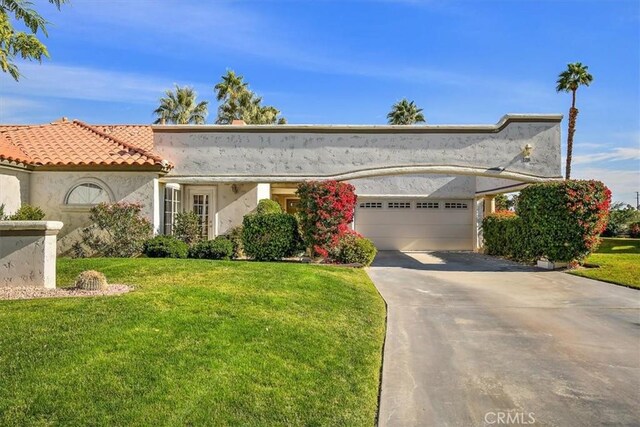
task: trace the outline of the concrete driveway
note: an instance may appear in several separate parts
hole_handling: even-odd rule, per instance
[[[640,425],[640,292],[635,290],[556,272],[543,271],[473,253],[418,253],[380,252],[369,273],[388,305],[388,326],[384,355],[379,426],[419,426],[545,425],[550,426]]]

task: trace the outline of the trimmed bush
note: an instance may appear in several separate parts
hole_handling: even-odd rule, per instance
[[[367,239],[356,233],[351,232],[343,235],[340,239],[338,244],[332,251],[332,259],[340,263],[347,264],[360,264],[363,266],[369,266],[373,261],[377,253],[377,250],[371,240]]]
[[[233,228],[228,232],[226,236],[231,242],[233,246],[233,258],[240,258],[244,256],[244,250],[242,242],[242,225]]]
[[[143,252],[147,257],[154,258],[186,258],[188,253],[189,247],[186,243],[173,236],[165,235],[159,235],[146,241],[144,245]]]
[[[269,199],[261,199],[258,203],[258,205],[256,209],[256,213],[259,214],[282,213],[282,209],[279,203],[273,200]]]
[[[636,222],[629,225],[628,233],[631,238],[640,238],[640,222]]]
[[[87,290],[105,290],[108,288],[108,284],[106,278],[104,274],[94,270],[88,270],[80,273],[77,277],[75,281],[75,286],[80,289]]]
[[[531,185],[522,190],[518,199],[517,215],[501,213],[491,215],[483,220],[483,232],[486,250],[490,254],[507,256],[518,260],[532,260],[543,256],[552,261],[570,262],[575,260],[579,261],[596,249],[600,241],[599,236],[605,229],[607,222],[611,193],[605,185],[598,181],[569,180],[565,181]]]
[[[499,211],[484,218],[482,224],[482,229],[486,253],[490,255],[505,256],[510,254],[510,249],[509,240],[507,237],[507,232],[518,219],[517,215],[513,212],[509,211]]]
[[[24,204],[12,215],[9,218],[9,220],[20,221],[37,221],[42,220],[45,216],[44,211],[38,207],[26,204]]]
[[[207,241],[203,240],[197,243],[189,249],[189,257],[198,259],[227,260],[231,258],[233,254],[233,243],[227,238],[223,236],[219,236],[214,239]]]
[[[312,181],[301,183],[298,188],[297,193],[300,199],[299,217],[305,243],[310,250],[312,256],[327,257],[329,253],[338,243],[341,237],[350,230],[349,225],[353,219],[356,201],[355,189],[353,185],[347,183],[331,180],[329,181]]]
[[[112,204],[101,203],[91,208],[90,219],[93,224],[83,230],[82,242],[74,243],[74,252],[85,256],[91,253],[107,257],[132,257],[138,255],[142,252],[144,242],[150,238],[152,233],[152,226],[148,219],[142,215],[142,204],[119,202]]]
[[[255,214],[246,215],[243,220],[242,239],[245,254],[250,258],[261,261],[272,261],[295,255],[301,249],[301,240],[298,231],[298,223],[292,215],[284,213],[272,213],[263,215]]]
[[[202,228],[200,218],[196,213],[191,211],[187,212],[176,213],[173,228],[173,234],[175,237],[189,245],[192,245],[201,240]]]

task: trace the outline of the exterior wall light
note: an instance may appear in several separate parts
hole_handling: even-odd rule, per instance
[[[530,161],[531,154],[533,150],[533,146],[530,144],[526,144],[522,151],[523,161],[526,162]]]

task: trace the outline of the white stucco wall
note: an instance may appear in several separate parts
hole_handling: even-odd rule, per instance
[[[0,165],[0,205],[4,205],[5,214],[12,214],[23,204],[30,203],[29,193],[30,187],[30,172],[22,169],[6,167]]]
[[[0,221],[0,287],[33,287],[56,288],[56,237],[63,224],[56,221]]]
[[[398,175],[394,176],[387,176],[357,179],[347,181],[355,186],[357,195],[362,197],[371,196],[399,195],[406,196],[416,196],[438,198],[451,198],[466,199],[474,196],[475,190],[475,181],[476,177],[470,176],[417,175]]]
[[[233,193],[232,185],[217,185],[217,235],[225,234],[234,227],[242,224],[244,215],[254,210],[257,206],[258,200],[258,184],[239,184],[235,186],[237,192]]]
[[[331,178],[348,180],[365,177],[403,173],[426,173],[479,175],[511,177],[509,173],[530,181],[559,177],[561,170],[560,147],[560,116],[542,118],[530,117],[504,120],[500,125],[465,127],[432,126],[420,127],[334,127],[274,126],[270,127],[248,126],[223,127],[217,126],[185,127],[177,126],[154,126],[154,149],[159,155],[172,161],[175,167],[167,177],[185,177],[184,182],[226,182],[285,182],[313,178]],[[529,162],[523,161],[522,152],[527,143],[534,148]]]
[[[58,237],[58,253],[65,253],[70,249],[72,244],[79,238],[81,229],[89,224],[89,207],[73,207],[64,205],[64,199],[70,189],[84,181],[99,180],[113,196],[112,202],[120,201],[141,203],[143,207],[143,214],[151,221],[155,220],[154,209],[161,209],[156,203],[160,203],[157,196],[159,191],[157,186],[154,182],[158,177],[157,172],[68,172],[34,171],[31,177],[30,203],[43,209],[46,215],[45,219],[50,220],[62,221],[64,225]]]

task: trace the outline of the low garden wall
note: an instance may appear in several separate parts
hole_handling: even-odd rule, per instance
[[[0,221],[0,287],[17,287],[30,286],[48,288],[56,288],[56,245],[57,235],[64,223],[57,221]]]

